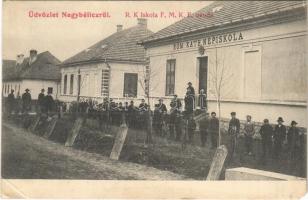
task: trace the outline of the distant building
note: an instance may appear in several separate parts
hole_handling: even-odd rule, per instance
[[[53,97],[57,99],[60,93],[60,69],[57,65],[61,62],[48,51],[37,54],[37,50],[31,50],[29,57],[24,58],[22,54],[18,55],[16,60],[3,60],[2,67],[3,72],[2,93],[3,97],[7,97],[11,90],[11,89],[15,89],[15,97],[19,95],[20,96],[24,93],[27,88],[29,89],[32,97],[32,99],[37,99],[39,92],[40,94],[41,89],[45,89],[45,94],[47,94],[47,91],[51,91]]]
[[[267,117],[271,123],[276,123],[277,117],[283,117],[286,124],[290,124],[291,120],[296,120],[303,127],[307,127],[307,113],[306,109],[307,87],[307,62],[306,58],[307,28],[306,1],[217,1],[191,15],[159,31],[141,42],[147,50],[147,55],[150,60],[150,71],[160,71],[159,76],[151,79],[150,86],[156,86],[151,96],[164,96],[167,102],[173,94],[177,94],[183,99],[188,82],[192,82],[197,94],[202,88],[207,92],[209,103],[209,111],[216,111],[217,107],[215,95],[215,85],[220,82],[214,80],[223,76],[224,86],[221,91],[222,99],[222,117],[230,118],[230,111],[236,111],[239,118],[244,120],[247,114],[253,115],[253,120],[261,122]],[[226,69],[222,75],[222,68]]]
[[[61,96],[61,100],[68,102],[75,101],[77,100],[78,88],[80,88],[80,98],[95,98],[101,101],[103,97],[109,97],[117,99],[138,98],[144,98],[144,81],[147,67],[147,61],[145,55],[145,50],[142,46],[137,44],[138,41],[147,37],[153,33],[147,29],[147,23],[146,19],[138,19],[138,25],[122,30],[122,25],[117,25],[117,32],[102,40],[72,57],[64,61],[61,65],[61,71],[62,77],[61,85],[62,91]]]

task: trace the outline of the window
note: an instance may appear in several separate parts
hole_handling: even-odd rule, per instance
[[[124,76],[124,85],[123,96],[126,97],[137,97],[138,74],[136,73],[125,73]]]
[[[75,75],[71,74],[70,79],[70,94],[73,94],[73,91],[74,87],[73,89],[74,80],[74,76]]]
[[[109,69],[103,69],[102,72],[102,77],[101,90],[101,94],[103,97],[107,97],[109,94],[109,83],[110,73]]]
[[[67,94],[67,75],[65,75],[64,78],[64,85],[63,94]]]
[[[53,87],[48,87],[48,93],[53,94]]]
[[[77,95],[80,95],[81,85],[81,74],[78,74],[78,80],[77,85],[78,83],[77,88]]]
[[[176,60],[172,59],[173,60],[167,60],[166,71],[166,96],[173,95],[175,91],[175,70]]]

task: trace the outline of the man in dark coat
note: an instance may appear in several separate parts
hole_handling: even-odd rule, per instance
[[[11,89],[11,93],[8,95],[7,102],[7,106],[8,114],[10,115],[14,109],[15,104],[15,100],[14,91],[15,90]]]
[[[283,122],[284,122],[282,117],[279,117],[277,121],[279,123],[275,126],[274,131],[274,136],[273,134],[274,143],[274,155],[273,153],[274,158],[275,158],[279,159],[282,149],[282,145],[286,138],[286,128],[283,124]]]
[[[140,104],[139,105],[138,109],[139,111],[137,116],[138,126],[139,128],[146,129],[147,125],[147,119],[146,121],[147,117],[148,106],[145,102],[145,99],[142,99]]]
[[[142,112],[147,111],[148,110],[148,106],[145,102],[145,99],[142,99],[141,103],[139,105],[139,111]]]
[[[177,141],[180,141],[182,136],[183,121],[183,117],[181,113],[182,112],[177,112],[175,116],[175,134],[176,132],[175,138],[176,136],[175,140]]]
[[[288,131],[287,136],[287,143],[290,160],[297,160],[300,156],[299,157],[300,151],[300,145],[301,141],[300,140],[300,136],[299,129],[296,127],[297,123],[296,121],[292,121],[291,124],[291,126]]]
[[[45,109],[47,116],[50,115],[54,108],[55,103],[53,98],[50,91],[49,93],[48,91],[48,93],[44,98]]]
[[[193,144],[194,132],[196,128],[196,124],[194,119],[193,116],[194,115],[190,115],[188,119],[187,129],[188,133],[188,140],[189,144]]]
[[[176,140],[180,140],[181,130],[181,125],[180,123],[182,122],[181,118],[181,114],[182,104],[180,100],[180,99],[177,98],[177,95],[174,95],[174,98],[171,100],[170,105],[171,109],[170,107],[169,122],[169,130],[170,136],[168,136],[172,139],[175,138],[175,131],[176,131],[177,135],[177,136]],[[176,128],[177,130],[175,130]]]
[[[38,107],[38,111],[41,113],[43,113],[46,111],[44,110],[45,106],[44,99],[45,95],[44,92],[46,91],[43,89],[41,89],[41,93],[39,93],[37,103]]]
[[[129,105],[127,101],[124,103],[124,106],[125,120],[128,127],[129,120],[128,109]]]
[[[175,94],[173,99],[171,100],[170,105],[171,109],[170,112],[175,112],[173,111],[177,112],[180,112],[182,108],[182,104],[180,99],[177,98],[179,97]]]
[[[186,95],[184,99],[185,105],[185,110],[186,114],[190,115],[193,114],[194,106],[194,102],[195,98],[194,97],[190,92],[188,87],[187,90]]]
[[[236,118],[236,114],[235,112],[231,112],[231,119],[229,123],[228,134],[229,132],[230,140],[230,155],[230,159],[232,159],[237,148],[237,137],[239,133],[240,129],[240,123],[239,119]]]
[[[28,113],[31,109],[31,94],[28,92],[31,90],[27,89],[26,89],[24,94],[22,96],[22,107],[23,113]]]
[[[129,123],[129,127],[134,127],[135,129],[136,125],[136,119],[137,111],[138,111],[134,104],[134,101],[130,101],[130,105],[128,107],[128,115],[129,117],[128,121]]]
[[[105,124],[103,125],[104,129],[107,129],[109,127],[110,119],[110,107],[109,100],[106,96],[103,100],[103,102],[101,108],[100,114],[101,118],[101,123]]]
[[[155,132],[159,135],[162,136],[162,130],[164,118],[164,116],[167,112],[167,110],[166,106],[163,102],[163,99],[159,99],[159,103],[155,105],[153,121],[153,124],[155,128]]]
[[[216,114],[217,113],[213,112],[211,114],[211,119],[209,121],[209,132],[211,136],[211,148],[217,148],[219,132],[219,121],[216,117]]]
[[[187,92],[188,90],[189,92],[189,94],[194,96],[195,95],[195,91],[194,87],[193,87],[191,82],[188,82]]]
[[[209,117],[209,113],[206,113],[205,119],[204,117],[199,123],[200,136],[201,142],[202,147],[204,147],[207,141],[207,137],[209,129],[210,120]]]
[[[272,140],[273,133],[273,129],[271,125],[270,126],[269,121],[268,119],[264,119],[264,124],[261,126],[260,131],[262,147],[262,156],[265,160],[266,156],[267,156],[271,154]]]

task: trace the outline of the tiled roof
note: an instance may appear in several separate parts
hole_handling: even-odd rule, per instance
[[[14,75],[14,69],[16,65],[16,61],[14,60],[3,60],[2,65],[2,71],[3,79],[11,77],[15,76]]]
[[[145,59],[145,50],[143,46],[136,43],[146,37],[150,36],[153,32],[147,29],[146,26],[138,25],[133,27],[117,32],[106,38],[68,59],[63,62],[62,65],[66,65],[75,63],[93,61],[107,59],[111,60],[132,61],[143,62]]]
[[[263,17],[274,13],[293,9],[306,6],[305,1],[216,1],[209,5],[194,13],[194,16],[204,16],[206,17],[187,17],[159,31],[147,38],[142,41],[144,43],[165,38],[179,35],[196,31],[204,30],[222,25],[235,23],[255,18]],[[212,15],[207,17],[204,15],[206,14]]]
[[[37,55],[37,59],[33,63],[29,65],[29,57],[25,58],[21,64],[16,65],[16,61],[8,60],[3,60],[3,80],[29,79],[52,80],[60,80],[61,75],[60,71],[60,67],[57,65],[61,62],[48,51],[41,53]]]

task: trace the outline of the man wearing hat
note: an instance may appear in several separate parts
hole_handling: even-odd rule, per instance
[[[211,148],[217,148],[218,141],[219,129],[219,121],[216,117],[216,113],[214,112],[213,112],[211,114],[211,119],[209,121],[209,132],[211,136]]]
[[[277,121],[279,123],[275,126],[274,131],[273,137],[274,141],[274,150],[273,154],[274,158],[279,158],[282,150],[282,144],[283,142],[286,138],[286,128],[283,124],[284,121],[282,117],[279,117]]]
[[[48,93],[44,98],[44,103],[45,107],[44,111],[45,110],[47,114],[47,116],[50,115],[50,114],[53,110],[55,103],[53,97],[51,95],[51,91],[48,91]]]
[[[194,87],[193,87],[191,82],[188,82],[188,87],[186,89],[186,93],[184,101],[185,101],[185,109],[187,113],[193,112],[192,111],[195,107],[195,91]]]
[[[189,90],[189,88],[187,88],[186,96],[185,96],[184,100],[185,104],[185,108],[186,114],[190,115],[193,114],[194,107],[195,101],[195,99],[194,94],[193,96]]]
[[[166,106],[163,102],[163,99],[160,98],[159,101],[159,103],[155,105],[154,115],[153,120],[154,126],[156,130],[156,133],[161,136],[162,136],[162,131],[164,116],[166,114],[167,110]]]
[[[230,143],[229,141],[230,147],[230,159],[232,159],[234,154],[236,150],[237,142],[237,137],[239,133],[240,129],[240,123],[239,119],[236,118],[236,114],[235,112],[231,112],[231,119],[229,123],[229,126],[228,131],[230,138]]]
[[[187,86],[188,84],[187,90],[189,93],[189,94],[194,96],[195,94],[195,92],[194,87],[193,87],[191,82],[188,82]]]
[[[45,90],[43,89],[41,89],[41,91],[38,96],[37,104],[38,106],[38,110],[40,113],[44,113],[45,103],[44,105],[44,101],[45,93],[44,95]]]
[[[207,137],[208,133],[209,125],[210,122],[209,113],[206,113],[204,118],[200,120],[199,125],[200,135],[201,143],[202,147],[204,147],[207,141]]]
[[[11,89],[11,93],[8,95],[7,102],[7,106],[8,114],[10,115],[14,109],[15,104],[15,100],[14,91],[15,90]]]
[[[262,154],[263,159],[266,159],[266,156],[271,154],[272,141],[273,129],[271,125],[270,126],[269,121],[268,119],[264,119],[264,122],[260,129],[261,140],[262,146]]]
[[[296,160],[296,158],[298,158],[299,151],[300,147],[300,136],[298,128],[296,127],[297,123],[296,121],[292,121],[291,124],[291,126],[288,131],[287,136],[287,143],[290,160]]]
[[[128,121],[129,127],[132,128],[132,127],[136,128],[136,117],[138,110],[135,106],[134,103],[133,99],[132,101],[131,99],[130,104],[128,107],[128,119],[129,117]]]
[[[171,107],[170,113],[175,112],[177,112],[181,110],[182,108],[182,104],[180,99],[178,99],[178,97],[175,93],[174,96],[170,103],[170,107]]]
[[[27,88],[25,91],[25,92],[22,96],[22,109],[23,113],[28,113],[31,109],[31,94],[28,92],[31,91]]]
[[[139,109],[137,121],[138,121],[138,127],[143,128],[141,129],[146,129],[147,125],[147,120],[146,122],[147,116],[148,107],[149,107],[145,101],[145,99],[142,99],[140,105],[139,103],[138,111]]]
[[[175,94],[173,99],[171,100],[170,104],[171,110],[170,108],[169,121],[169,128],[170,138],[173,139],[175,138],[175,131],[176,131],[177,135],[176,139],[179,140],[180,140],[181,134],[181,125],[182,121],[181,118],[181,114],[182,104],[180,98],[179,100],[176,94]],[[177,130],[175,130],[176,128]]]

